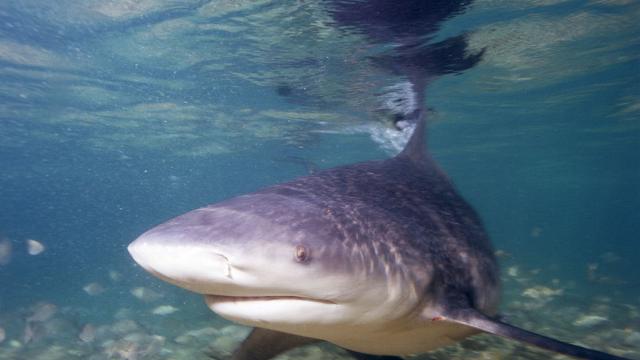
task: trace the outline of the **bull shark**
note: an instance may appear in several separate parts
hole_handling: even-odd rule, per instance
[[[426,145],[426,111],[422,105],[411,116],[417,124],[406,146],[398,155],[385,160],[364,162],[329,169],[191,211],[148,230],[128,246],[129,253],[141,267],[164,281],[204,296],[207,306],[222,317],[255,329],[232,355],[232,360],[267,360],[293,348],[319,341],[326,341],[348,350],[357,360],[397,359],[401,356],[428,352],[482,332],[493,334],[578,358],[609,360],[624,358],[563,342],[507,324],[497,318],[500,295],[499,269],[492,246],[477,213],[457,192],[453,183],[431,156]],[[418,104],[424,101],[424,84],[414,80],[413,88]]]
[[[477,213],[457,192],[453,183],[435,161],[426,147],[427,113],[424,103],[426,83],[438,76],[467,70],[479,62],[484,52],[468,52],[466,34],[430,43],[442,22],[464,11],[472,0],[444,1],[404,0],[331,0],[326,3],[337,27],[361,34],[372,43],[396,44],[391,52],[371,58],[375,64],[409,79],[410,95],[394,110],[396,119],[416,126],[406,146],[398,155],[386,160],[365,162],[333,168],[188,212],[147,231],[127,247],[135,262],[158,278],[204,296],[207,307],[224,318],[255,328],[230,357],[234,360],[267,360],[296,347],[324,340],[346,349],[354,358],[364,360],[398,360],[402,356],[428,352],[483,332],[501,336],[578,358],[604,360],[624,358],[566,343],[507,324],[499,319],[500,279],[493,248]]]

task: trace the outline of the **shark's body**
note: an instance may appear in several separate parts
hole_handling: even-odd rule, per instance
[[[441,315],[443,302],[461,302],[474,304],[487,313],[495,313],[498,301],[498,271],[489,242],[475,213],[457,194],[448,180],[435,168],[415,165],[409,158],[362,163],[333,169],[268,188],[245,198],[237,198],[222,206],[260,219],[269,213],[269,227],[285,232],[309,249],[311,259],[322,263],[324,275],[340,277],[347,272],[360,279],[359,283],[351,283],[348,288],[359,295],[350,301],[361,302],[366,310],[352,323],[341,323],[337,328],[307,326],[303,329],[296,323],[274,329],[325,339],[350,349],[371,353],[390,354],[420,353],[443,345],[473,333],[468,327],[441,323],[424,327],[423,319],[429,322]],[[430,336],[439,332],[451,332],[451,336]],[[333,300],[330,295],[323,300]],[[424,318],[415,317],[419,312]],[[312,282],[323,279],[308,279]]]
[[[623,359],[618,357],[565,343],[523,330],[493,319],[497,311],[500,289],[498,268],[489,240],[475,211],[464,200],[425,149],[426,117],[424,94],[427,81],[437,76],[470,68],[478,62],[482,54],[468,54],[464,35],[426,46],[420,39],[431,36],[442,21],[464,10],[470,1],[428,1],[412,0],[398,3],[388,0],[331,0],[331,13],[338,25],[358,30],[373,42],[393,42],[400,45],[393,53],[373,60],[410,80],[414,107],[403,110],[402,119],[417,125],[405,149],[394,158],[334,168],[189,212],[147,231],[128,247],[131,255],[144,268],[165,281],[204,295],[209,307],[223,317],[256,328],[233,355],[233,360],[266,360],[295,347],[324,340],[348,349],[357,359],[400,359],[395,356],[427,352],[482,331],[521,341],[554,351],[586,359]]]
[[[444,346],[481,331],[497,334],[577,357],[592,359],[618,359],[622,358],[557,341],[493,320],[499,302],[499,274],[492,248],[476,213],[458,194],[451,182],[424,150],[424,116],[418,112],[418,126],[404,151],[392,159],[362,163],[335,168],[192,211],[151,229],[130,245],[129,250],[136,261],[147,270],[166,281],[204,295],[210,308],[225,318],[257,328],[234,355],[234,359],[259,360],[268,359],[293,347],[325,339],[349,350],[359,359],[377,359],[376,355],[406,355],[420,353]]]
[[[414,165],[410,158],[362,163],[328,170],[192,212],[153,229],[141,238],[172,237],[181,242],[205,247],[210,239],[252,238],[256,247],[268,246],[269,240],[261,245],[261,238],[289,238],[292,251],[284,253],[293,257],[295,246],[304,246],[310,255],[309,263],[294,263],[294,268],[317,267],[324,277],[291,277],[292,282],[315,283],[326,292],[316,299],[339,304],[323,304],[323,324],[305,321],[305,311],[313,311],[314,303],[305,310],[305,304],[297,305],[295,299],[283,300],[281,306],[300,306],[300,313],[284,319],[267,319],[263,326],[276,330],[327,340],[352,350],[382,354],[408,354],[428,351],[474,333],[472,329],[456,324],[431,321],[442,314],[442,305],[452,301],[473,304],[489,314],[495,313],[498,301],[498,270],[488,241],[476,214],[457,194],[447,178],[434,168]],[[254,319],[245,319],[243,306],[220,297],[207,297],[210,307],[229,319],[255,326]],[[249,296],[262,295],[230,284],[221,294]],[[304,293],[297,294],[284,290],[270,290],[265,296],[308,296]],[[269,304],[280,300],[268,300],[262,305],[243,299],[250,306],[267,311]],[[343,299],[345,294],[331,294],[333,280],[337,291],[351,290],[350,299]],[[340,302],[351,302],[357,310],[341,309]],[[231,268],[229,281],[233,281],[237,271]],[[192,287],[196,291],[207,293],[216,291]],[[269,316],[255,311],[255,319]]]

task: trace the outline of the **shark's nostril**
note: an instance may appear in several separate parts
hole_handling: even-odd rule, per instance
[[[128,246],[129,253],[137,264],[156,277],[173,284],[199,293],[206,293],[213,286],[221,286],[221,284],[229,284],[232,277],[232,271],[228,257],[219,252],[204,245],[194,246],[184,241],[178,241],[173,236],[151,232],[142,235]]]
[[[223,270],[224,276],[232,280],[231,267],[229,260],[226,256],[223,255],[218,253],[214,253],[213,256],[218,258],[216,262],[222,262],[223,264]]]

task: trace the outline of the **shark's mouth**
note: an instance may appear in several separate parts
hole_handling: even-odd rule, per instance
[[[298,296],[232,296],[209,294],[204,294],[207,304],[216,303],[235,303],[246,302],[269,301],[287,300],[315,302],[319,303],[330,304],[336,304],[334,301],[321,299],[317,299]]]
[[[271,295],[247,296],[205,295],[205,302],[210,310],[227,319],[249,326],[263,326],[268,323],[272,326],[289,326],[293,324],[299,325],[309,321],[309,317],[315,319],[328,312],[332,313],[335,309],[339,309],[339,305],[332,301],[296,296],[275,296]]]

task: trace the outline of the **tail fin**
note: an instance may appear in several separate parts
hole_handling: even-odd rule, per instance
[[[490,318],[477,311],[468,308],[467,310],[457,311],[446,317],[446,320],[466,325],[488,333],[523,342],[544,349],[571,356],[579,359],[602,360],[631,360],[625,358],[567,343],[535,333]]]

